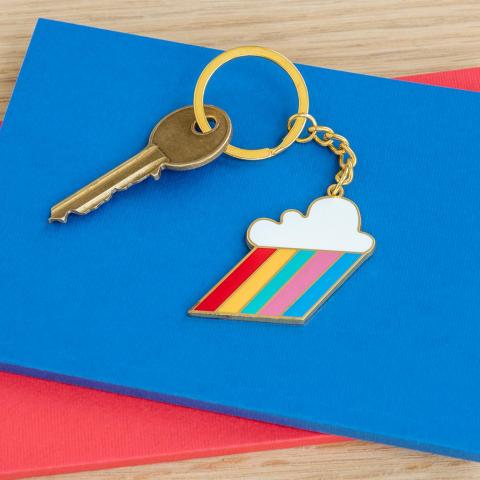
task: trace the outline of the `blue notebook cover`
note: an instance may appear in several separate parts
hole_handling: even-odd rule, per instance
[[[376,252],[304,327],[189,317],[186,311],[246,253],[245,230],[258,217],[276,218],[287,208],[305,209],[314,198],[323,195],[336,170],[335,156],[314,144],[296,145],[273,159],[259,162],[240,161],[224,155],[207,167],[187,172],[165,172],[159,182],[147,181],[115,196],[107,205],[85,217],[72,216],[67,225],[47,223],[50,206],[144,147],[153,124],[170,111],[191,103],[195,81],[205,64],[219,52],[208,49],[44,20],[38,23],[0,134],[0,159],[2,167],[0,260],[1,272],[0,362],[3,369],[279,423],[480,460],[480,324],[479,283],[480,243],[478,185],[480,180],[479,95],[299,65],[309,87],[313,115],[349,139],[359,158],[356,177],[346,194],[361,208],[364,230],[376,237]],[[227,110],[234,125],[234,144],[252,148],[275,145],[285,131],[285,121],[296,109],[296,94],[287,76],[272,63],[247,57],[224,66],[208,86],[207,101]]]

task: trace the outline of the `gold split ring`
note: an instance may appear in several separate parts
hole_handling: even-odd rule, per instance
[[[279,65],[292,79],[298,94],[298,112],[293,125],[279,145],[273,148],[245,149],[229,145],[224,153],[237,158],[247,160],[259,160],[271,157],[284,150],[296,141],[304,128],[309,107],[309,98],[306,84],[300,72],[290,60],[278,52],[263,47],[253,46],[244,46],[225,51],[217,56],[204,68],[197,81],[194,92],[193,106],[197,123],[202,132],[207,133],[212,129],[207,119],[204,104],[204,94],[208,82],[217,69],[232,59],[247,56],[253,56],[267,59]]]

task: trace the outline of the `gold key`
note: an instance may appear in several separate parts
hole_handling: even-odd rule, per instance
[[[150,136],[147,146],[137,154],[55,205],[51,208],[50,223],[55,221],[66,223],[70,213],[84,215],[96,209],[109,200],[115,192],[125,189],[150,177],[158,180],[163,169],[182,170],[194,169],[205,165],[221,155],[228,145],[232,134],[232,127],[228,115],[222,110],[213,106],[206,106],[207,117],[214,123],[213,129],[206,133],[202,133],[197,129],[193,106],[182,108],[171,113],[162,119],[154,128]]]

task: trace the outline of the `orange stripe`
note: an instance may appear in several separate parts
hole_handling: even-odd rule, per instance
[[[239,313],[251,300],[278,272],[292,257],[296,253],[296,249],[286,249],[280,248],[275,252],[247,279],[238,287],[226,301],[222,303],[216,311],[218,313]]]

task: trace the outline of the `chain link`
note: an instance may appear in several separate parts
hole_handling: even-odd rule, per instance
[[[298,118],[304,118],[311,122],[311,126],[307,128],[308,135],[304,137],[299,137],[296,141],[300,143],[306,143],[312,140],[323,147],[327,147],[337,156],[340,169],[335,176],[335,183],[331,184],[327,189],[327,195],[334,197],[344,197],[344,187],[352,182],[354,177],[354,168],[357,162],[357,159],[346,138],[336,133],[329,127],[318,125],[315,118],[309,114],[298,113],[291,116],[288,121],[288,130],[290,130],[294,121]]]

